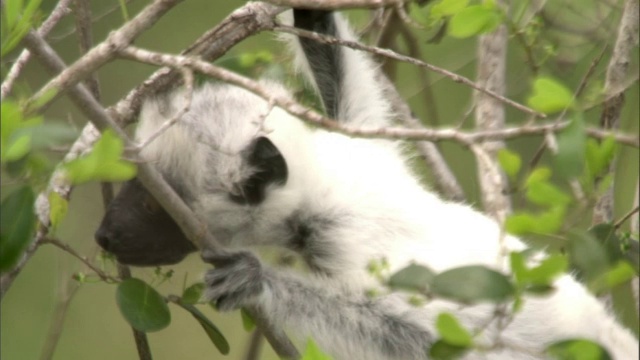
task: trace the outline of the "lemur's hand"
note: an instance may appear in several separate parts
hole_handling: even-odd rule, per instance
[[[216,266],[216,268],[207,271],[204,280],[206,286],[205,295],[207,300],[215,302],[219,311],[231,311],[254,303],[263,291],[265,284],[265,269],[255,255],[250,252],[244,251],[221,254],[203,254],[203,260]]]

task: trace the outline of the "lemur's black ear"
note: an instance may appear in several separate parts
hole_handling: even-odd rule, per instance
[[[258,137],[250,148],[247,160],[249,164],[257,171],[253,174],[240,185],[239,194],[232,194],[231,199],[236,202],[254,205],[261,203],[264,199],[266,195],[266,188],[272,184],[284,185],[288,177],[288,170],[286,162],[280,151],[276,147],[267,137]]]

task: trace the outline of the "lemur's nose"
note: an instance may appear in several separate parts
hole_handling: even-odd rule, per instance
[[[111,240],[111,236],[110,232],[107,231],[101,227],[96,231],[94,237],[97,242],[104,250],[109,251],[112,244]]]

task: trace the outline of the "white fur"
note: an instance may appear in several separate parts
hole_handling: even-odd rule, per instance
[[[208,220],[210,229],[220,241],[237,246],[264,244],[285,245],[286,234],[282,223],[296,212],[307,212],[333,219],[332,226],[322,233],[320,245],[332,249],[332,257],[311,259],[321,275],[308,280],[309,286],[345,294],[361,292],[376,285],[365,268],[371,260],[387,259],[393,272],[412,262],[423,263],[437,272],[464,265],[481,264],[498,268],[500,228],[493,220],[465,205],[447,202],[422,187],[405,162],[402,151],[389,141],[354,139],[334,133],[311,129],[279,108],[273,108],[262,125],[261,118],[268,109],[265,101],[241,89],[218,85],[205,85],[194,94],[192,111],[145,150],[145,156],[167,174],[178,174],[196,196],[189,204],[195,211]],[[638,359],[638,342],[630,332],[616,323],[613,316],[571,276],[565,275],[555,282],[556,291],[548,296],[527,298],[523,309],[501,333],[505,348],[487,354],[471,353],[464,359],[537,359],[546,344],[567,338],[587,338],[603,344],[617,360]],[[286,159],[289,175],[286,186],[274,186],[264,202],[257,206],[239,205],[228,201],[228,193],[251,169],[243,168],[241,150],[259,135],[269,137]],[[374,79],[375,67],[363,53],[345,49],[345,95],[339,115],[351,125],[382,125],[390,123],[391,111]],[[267,289],[259,302],[272,317],[304,339],[310,337],[337,359],[387,359],[360,340],[354,339],[327,325],[320,316],[304,319],[292,318],[282,299],[272,297],[277,289]],[[440,300],[431,301],[421,309],[412,308],[399,298],[391,296],[380,300],[388,303],[388,311],[435,332],[433,322],[441,311],[453,311],[470,329],[480,326],[493,316],[493,305],[463,306]],[[182,92],[176,92],[168,100],[152,102],[144,107],[137,136],[143,140],[181,108]],[[510,251],[526,248],[518,239],[508,236],[505,241]],[[482,337],[490,344],[496,337],[496,326],[489,326]],[[338,21],[342,38],[354,39],[344,21]],[[199,127],[197,140],[184,128],[192,123]],[[297,61],[304,72],[308,65],[298,49]],[[368,322],[345,310],[344,316],[358,322]],[[275,91],[284,91],[276,85],[271,85]]]

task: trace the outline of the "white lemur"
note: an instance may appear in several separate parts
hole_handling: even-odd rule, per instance
[[[248,305],[259,306],[272,322],[304,340],[310,337],[336,359],[426,359],[426,350],[437,338],[434,321],[442,311],[451,311],[470,329],[487,325],[494,314],[494,305],[463,306],[442,300],[433,300],[420,307],[411,306],[400,293],[367,298],[364,291],[378,285],[366,268],[371,260],[387,259],[392,272],[416,261],[438,271],[474,263],[497,267],[500,231],[495,221],[465,205],[444,201],[422,187],[406,162],[401,148],[393,141],[358,139],[305,126],[301,121],[246,90],[223,84],[208,84],[195,91],[189,112],[144,150],[144,157],[154,164],[183,199],[206,222],[214,237],[226,245],[246,249],[258,245],[275,245],[298,251],[312,272],[306,276],[266,266],[247,250],[220,257],[205,254],[204,259],[218,264],[204,276],[208,295],[224,311]],[[489,353],[469,353],[464,359],[540,359],[546,344],[566,338],[588,338],[604,345],[616,360],[638,359],[638,342],[630,332],[618,325],[611,314],[570,275],[559,278],[551,295],[526,299],[523,310],[500,333],[502,346]],[[393,114],[375,77],[378,70],[365,53],[301,38],[290,40],[296,53],[296,63],[318,92],[328,116],[353,126],[382,126],[391,124]],[[103,248],[114,253],[121,262],[136,265],[174,264],[195,249],[175,224],[136,180],[126,183],[108,211],[95,237]],[[184,92],[178,92],[145,103],[136,136],[143,140],[184,107]],[[294,26],[346,39],[355,39],[347,24],[339,15],[327,11],[294,10]],[[494,322],[483,331],[482,340],[490,345],[498,331]],[[525,249],[520,240],[507,236],[505,245],[511,250]],[[282,86],[265,82],[275,92],[286,94]]]

